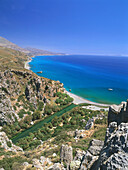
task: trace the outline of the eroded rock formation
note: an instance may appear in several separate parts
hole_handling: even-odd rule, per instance
[[[126,123],[128,122],[128,99],[127,102],[123,102],[119,105],[113,105],[109,108],[108,119],[108,124],[110,124],[112,122],[117,122],[118,125],[123,122]]]

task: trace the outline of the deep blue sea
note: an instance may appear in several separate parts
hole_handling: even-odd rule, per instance
[[[63,56],[36,56],[32,61],[30,64],[31,70],[40,76],[46,77],[53,80],[58,80],[63,83],[64,83],[64,87],[68,90],[71,89],[72,94],[73,93],[89,100],[101,103],[118,104],[122,101],[126,101],[127,98],[128,100],[128,57],[103,56],[73,55],[67,55]],[[40,71],[44,71],[43,72],[42,74],[38,73],[36,73]],[[110,88],[114,90],[111,91],[107,90]]]

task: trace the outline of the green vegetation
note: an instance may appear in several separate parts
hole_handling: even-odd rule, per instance
[[[3,91],[8,94],[8,90],[4,87],[2,87],[2,91]]]
[[[2,47],[0,45],[0,55],[1,53],[0,58],[0,70],[4,70],[8,68],[10,69],[12,68],[19,69],[23,69],[24,67],[24,61],[27,61],[27,55],[22,52],[18,51],[8,48]],[[10,83],[8,80],[7,83]]]
[[[15,140],[15,138],[11,140],[13,140],[13,142],[17,142],[16,144],[26,150],[33,149],[35,148],[40,140],[42,140],[44,141],[50,138],[55,137],[55,138],[52,143],[55,144],[59,145],[63,143],[70,142],[72,143],[74,148],[75,148],[76,145],[79,148],[84,149],[82,148],[87,148],[90,141],[90,140],[82,145],[78,143],[76,144],[74,137],[75,136],[69,135],[66,133],[74,131],[77,129],[84,129],[87,121],[92,117],[96,116],[102,112],[98,111],[95,111],[87,110],[83,108],[79,107],[75,107],[66,111],[67,108],[66,108],[64,113],[64,110],[56,113],[61,115],[57,115],[55,114],[51,116],[50,116],[42,121],[33,126],[34,129],[29,129],[24,132],[21,133],[21,136]],[[103,128],[100,135],[97,134],[99,133],[98,128],[95,131],[94,136],[95,134],[96,138],[103,139],[104,135],[105,136]],[[35,145],[34,146],[32,142],[33,140],[35,141]],[[30,135],[26,137],[25,137],[28,133],[28,132],[32,132],[28,134]],[[83,119],[86,120],[85,122],[82,121]],[[41,122],[42,123],[41,126],[39,126]],[[63,111],[63,115],[61,112]],[[52,128],[55,127],[57,128]],[[22,140],[21,138],[22,136]]]
[[[18,114],[20,118],[23,118],[24,114],[26,114],[26,111],[23,109],[21,109]]]
[[[54,95],[60,98],[57,98],[55,102],[57,103],[55,104],[66,105],[70,103],[73,102],[73,98],[72,98],[68,95],[64,93],[58,92]]]
[[[10,141],[7,141],[7,145],[8,147],[12,147],[12,145]]]
[[[6,157],[1,160],[0,161],[0,168],[4,168],[6,170],[23,170],[22,162],[23,164],[23,162],[27,162],[28,160],[24,158],[20,157],[12,157],[10,158]]]
[[[19,133],[16,137],[12,138],[12,141],[15,143],[20,139],[24,137],[29,135],[30,132],[32,132],[36,131],[40,128],[46,123],[47,123],[51,122],[54,117],[57,116],[57,117],[61,116],[61,115],[75,107],[77,106],[73,104],[70,105],[64,109],[58,112],[57,112],[43,120],[37,123],[30,128],[26,130],[21,133]],[[21,126],[25,125],[23,122],[23,125],[21,125],[22,124],[20,121],[20,127]]]

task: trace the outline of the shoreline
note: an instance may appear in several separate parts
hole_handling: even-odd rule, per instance
[[[30,70],[30,65],[29,64],[32,60],[32,58],[27,61],[25,61],[24,66],[25,69]]]
[[[64,92],[68,94],[68,95],[74,99],[73,103],[76,104],[78,104],[85,103],[94,105],[101,106],[109,107],[110,105],[109,104],[105,104],[93,102],[88,100],[81,97],[66,90]],[[32,60],[32,58],[30,59],[29,60],[25,62],[24,67],[25,69],[30,70],[30,68],[29,64]]]
[[[107,107],[112,106],[108,104],[98,103],[90,101],[79,96],[67,91],[66,89],[65,92],[66,93],[75,100],[73,102],[74,104],[78,104],[85,103],[99,106],[103,106]]]

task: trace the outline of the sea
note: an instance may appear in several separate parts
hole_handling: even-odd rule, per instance
[[[126,101],[128,98],[128,57],[118,56],[111,56],[77,55],[56,55],[54,56],[38,56],[34,57],[32,61],[29,63],[30,67],[31,70],[40,76],[48,78],[54,80],[58,80],[62,83],[63,83],[66,90],[69,91],[71,88],[71,93],[75,94],[79,96],[94,102],[109,104],[119,104],[123,101]],[[39,72],[42,71],[42,73],[36,73]]]

